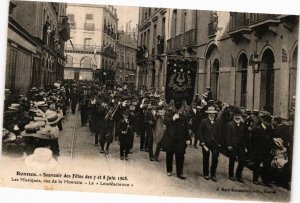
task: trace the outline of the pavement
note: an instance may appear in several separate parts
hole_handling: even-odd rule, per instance
[[[1,162],[7,165],[1,164],[0,169],[1,179],[0,183],[5,186],[12,187],[21,187],[52,190],[66,190],[107,193],[117,193],[137,195],[148,195],[172,197],[207,198],[220,199],[266,201],[286,202],[290,201],[290,191],[280,187],[276,186],[269,188],[259,185],[252,184],[252,171],[245,167],[243,173],[243,179],[246,183],[241,183],[229,180],[227,175],[228,165],[228,159],[221,154],[219,160],[217,171],[217,182],[210,180],[205,180],[202,174],[202,152],[200,147],[197,149],[188,147],[185,158],[184,172],[187,176],[187,180],[182,180],[176,177],[175,164],[174,160],[174,171],[172,176],[167,176],[166,172],[165,153],[161,151],[160,158],[160,162],[150,161],[148,153],[139,151],[139,137],[135,136],[134,141],[133,154],[129,154],[129,160],[120,160],[118,142],[114,141],[111,145],[109,155],[100,154],[100,147],[94,146],[94,138],[91,134],[88,126],[81,126],[80,117],[80,113],[72,114],[68,113],[63,122],[63,130],[59,139],[60,149],[60,157],[58,158],[56,167],[52,169],[47,169],[45,173],[68,175],[74,176],[74,178],[65,178],[60,180],[68,180],[61,184],[52,183],[42,184],[25,184],[21,182],[12,182],[10,178],[15,176],[16,170],[21,171],[25,171],[29,168],[23,164],[25,157],[17,157],[1,156]],[[5,169],[9,166],[10,170],[6,172],[6,176],[3,176]],[[81,185],[70,181],[82,181]],[[40,170],[37,174],[43,175]]]

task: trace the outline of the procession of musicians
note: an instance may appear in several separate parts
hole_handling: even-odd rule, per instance
[[[64,119],[71,114],[80,114],[80,124],[82,128],[87,128],[94,140],[90,147],[99,148],[99,156],[110,153],[110,147],[113,143],[119,147],[119,155],[120,161],[127,161],[135,158],[135,153],[146,153],[152,163],[166,161],[166,176],[175,176],[185,181],[187,177],[184,173],[184,162],[187,148],[195,148],[200,150],[195,156],[202,156],[203,163],[201,168],[204,180],[218,182],[218,161],[220,153],[228,157],[228,180],[244,183],[243,174],[244,167],[250,168],[253,172],[252,180],[254,184],[270,187],[277,185],[290,189],[292,161],[295,100],[293,96],[292,107],[289,111],[289,118],[283,118],[275,116],[264,110],[249,110],[230,105],[214,100],[209,86],[202,95],[195,95],[191,105],[184,103],[180,108],[176,108],[173,102],[166,103],[164,91],[160,91],[143,87],[135,88],[133,84],[128,83],[109,85],[101,85],[96,81],[84,81],[66,80],[62,82],[58,81],[43,88],[32,87],[27,95],[14,95],[9,89],[5,89],[4,115],[2,143],[3,153],[7,152],[18,151],[27,155],[33,154],[36,148],[42,147],[49,148],[53,153],[54,158],[58,159],[60,155],[59,137],[64,128]],[[132,150],[138,142],[139,152]],[[162,159],[161,153],[166,153],[165,160]],[[173,160],[176,166],[173,170]]]

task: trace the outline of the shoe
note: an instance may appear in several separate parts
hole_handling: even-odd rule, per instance
[[[167,172],[167,175],[170,176],[173,174],[171,172]]]
[[[125,156],[125,160],[128,161],[128,156]]]
[[[124,156],[121,156],[120,159],[123,160],[124,160]]]
[[[102,150],[101,148],[100,153],[104,153],[105,152],[103,148]]]
[[[273,188],[272,187],[269,183],[263,183],[262,185],[269,188]]]
[[[259,185],[259,182],[257,181],[253,181],[253,184],[258,185]]]
[[[205,179],[208,180],[211,178],[208,176],[204,176]]]
[[[245,183],[244,182],[241,178],[237,178],[237,181],[241,183]]]
[[[154,158],[152,157],[151,156],[150,161],[154,161]]]
[[[235,181],[237,179],[233,178],[235,177],[229,176],[229,178],[231,181]]]
[[[211,179],[212,180],[215,182],[217,182],[217,180],[216,176],[212,176]]]
[[[181,174],[176,176],[179,177],[177,178],[184,180],[187,178],[185,175]]]

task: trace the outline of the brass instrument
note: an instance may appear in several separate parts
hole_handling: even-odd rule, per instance
[[[111,117],[114,117],[114,115],[119,107],[120,105],[120,103],[118,103],[118,104],[111,108],[110,109],[107,113],[105,117],[105,120],[107,120]]]

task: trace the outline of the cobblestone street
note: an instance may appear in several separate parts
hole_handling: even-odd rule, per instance
[[[209,181],[204,179],[202,173],[202,152],[200,148],[187,148],[184,170],[186,175],[188,176],[186,180],[182,180],[177,178],[173,170],[173,176],[168,177],[166,173],[165,158],[165,153],[161,151],[160,162],[149,162],[148,153],[139,151],[139,138],[135,136],[133,154],[130,154],[129,161],[122,161],[119,157],[119,146],[117,141],[114,141],[111,146],[109,155],[99,154],[99,147],[94,147],[94,138],[91,134],[88,127],[80,127],[80,116],[69,114],[65,120],[63,133],[60,140],[61,156],[59,159],[61,166],[70,167],[68,170],[85,173],[88,171],[93,174],[116,176],[127,176],[129,182],[133,187],[117,189],[114,191],[129,194],[141,194],[170,196],[193,197],[223,198],[228,199],[242,199],[270,201],[288,201],[290,192],[282,188],[278,187],[269,188],[252,184],[252,171],[245,167],[243,175],[245,182],[244,184],[232,181],[227,178],[228,159],[224,155],[220,154],[217,174],[218,182]],[[102,191],[105,192],[106,190],[111,192],[111,188],[99,187],[87,187],[82,190]],[[72,131],[74,130],[75,118],[77,118],[75,134],[75,139],[73,142],[73,136]],[[71,152],[72,144],[74,144],[73,155],[73,160],[71,160]]]

